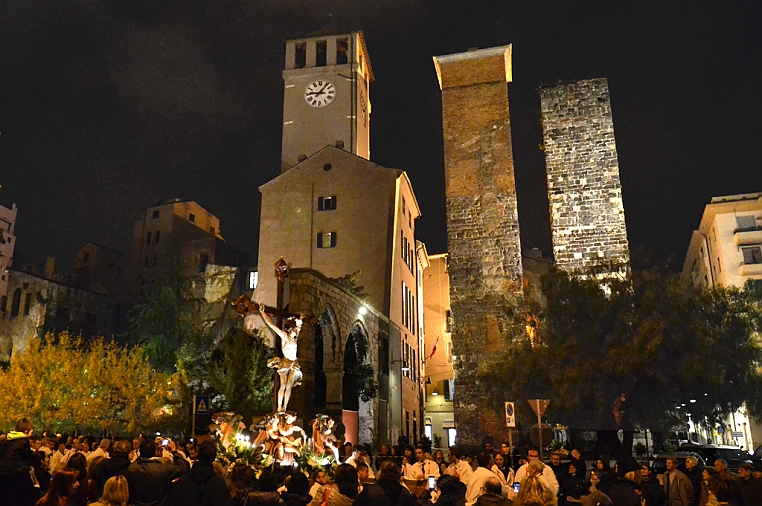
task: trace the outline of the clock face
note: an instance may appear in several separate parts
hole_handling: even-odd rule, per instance
[[[321,79],[311,82],[306,88],[304,94],[305,101],[311,106],[318,108],[327,106],[333,101],[336,95],[336,90],[334,86],[330,81]]]

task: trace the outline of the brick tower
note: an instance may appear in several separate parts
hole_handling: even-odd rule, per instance
[[[442,95],[443,124],[451,310],[453,319],[452,335],[454,363],[454,413],[458,445],[478,445],[484,435],[495,432],[496,415],[484,406],[483,393],[476,380],[477,369],[489,355],[502,347],[513,323],[510,315],[522,301],[522,269],[508,102],[507,84],[511,79],[511,45],[434,58]]]
[[[553,248],[556,265],[563,270],[585,274],[589,269],[604,266],[603,276],[627,271],[629,263],[629,253],[608,84],[605,77],[540,89],[544,145],[546,161]],[[611,272],[605,267],[613,263],[620,265]]]

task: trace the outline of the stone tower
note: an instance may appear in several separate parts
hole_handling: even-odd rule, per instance
[[[283,127],[282,144],[282,172],[287,170],[328,145],[334,145],[366,159],[370,158],[369,133],[370,108],[369,87],[373,74],[362,31],[348,33],[324,35],[287,41],[285,54]]]
[[[602,275],[626,272],[629,264],[629,253],[614,131],[608,85],[604,77],[540,89],[544,147],[546,161],[553,248],[556,265],[563,270],[585,274],[592,268],[603,267]],[[620,265],[611,272],[605,267],[612,263]]]
[[[454,414],[459,445],[478,445],[483,436],[493,431],[494,413],[485,407],[484,396],[476,380],[477,369],[491,353],[501,348],[512,325],[511,313],[522,301],[522,267],[507,88],[506,83],[511,80],[511,45],[433,58],[443,96],[442,101],[450,287],[454,368]]]

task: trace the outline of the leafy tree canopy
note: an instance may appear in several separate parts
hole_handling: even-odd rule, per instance
[[[717,289],[702,292],[686,286],[682,279],[659,268],[634,271],[629,279],[611,282],[604,290],[598,281],[579,278],[557,270],[552,271],[543,279],[543,291],[547,301],[545,308],[535,310],[541,343],[534,346],[523,336],[515,339],[500,358],[484,367],[481,380],[491,391],[490,397],[501,403],[506,399],[546,398],[551,400],[547,415],[549,420],[578,428],[600,430],[641,426],[668,429],[685,419],[685,413],[690,412],[693,420],[713,424],[746,403],[753,415],[762,414],[762,379],[758,366],[762,354],[758,342],[762,308],[757,287]],[[627,401],[614,406],[621,393]]]

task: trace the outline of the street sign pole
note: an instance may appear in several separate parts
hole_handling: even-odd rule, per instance
[[[536,413],[538,421],[538,429],[539,451],[539,455],[541,461],[543,458],[542,425],[541,418],[548,406],[550,401],[546,399],[527,399],[534,412]]]
[[[508,428],[508,436],[509,450],[511,458],[511,466],[513,469],[514,465],[513,438],[512,439],[513,429],[516,425],[515,411],[515,407],[513,402],[509,402],[505,401],[506,424]]]

